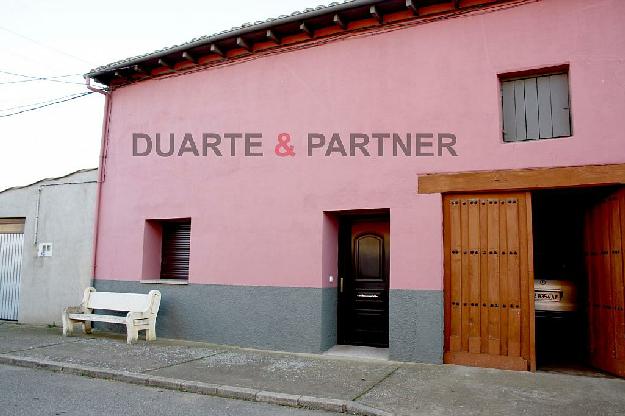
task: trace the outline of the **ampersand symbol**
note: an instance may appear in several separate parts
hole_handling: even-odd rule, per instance
[[[287,133],[282,133],[277,136],[278,143],[275,147],[274,151],[276,155],[281,157],[290,156],[295,156],[294,146],[289,144],[292,137]]]

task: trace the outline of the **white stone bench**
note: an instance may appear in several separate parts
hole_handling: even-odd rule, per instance
[[[95,288],[90,287],[85,290],[81,305],[72,307],[66,307],[63,312],[62,320],[63,324],[63,335],[68,336],[72,334],[74,325],[78,323],[82,324],[84,333],[91,333],[91,323],[95,321],[127,325],[127,344],[138,340],[138,331],[146,330],[146,340],[156,340],[155,328],[157,315],[160,305],[161,293],[157,290],[151,290],[148,294],[97,292]],[[126,316],[105,315],[92,313],[94,309],[107,310],[122,312],[127,312]]]

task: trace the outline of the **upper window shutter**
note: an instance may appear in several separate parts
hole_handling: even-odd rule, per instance
[[[525,100],[525,84],[523,80],[517,80],[513,82],[514,88],[515,110],[516,138],[516,140],[527,140],[526,129],[526,123]]]
[[[553,137],[557,137],[570,136],[571,132],[570,123],[570,111],[569,98],[568,77],[566,74],[550,75],[551,99],[553,130]]]
[[[526,138],[530,140],[539,138],[539,107],[538,103],[537,78],[529,78],[524,80],[523,79],[524,87],[525,110],[526,128]]]
[[[553,127],[551,109],[551,98],[549,77],[537,77],[537,83],[539,107],[539,138],[549,138],[553,137]]]
[[[503,123],[504,141],[508,142],[517,140],[516,129],[516,124],[514,87],[514,83],[511,81],[502,82],[502,92],[503,114]]]
[[[529,140],[571,136],[571,129],[569,95],[568,74],[556,74],[529,78],[502,81],[501,86],[502,95],[503,137],[505,142]]]

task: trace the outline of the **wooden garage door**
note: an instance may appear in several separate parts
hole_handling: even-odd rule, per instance
[[[623,251],[625,247],[625,190],[622,189],[588,210],[585,220],[586,261],[588,278],[588,304],[591,365],[625,378],[625,292]]]
[[[444,199],[445,337],[444,363],[522,370],[535,370],[535,358],[533,336],[534,321],[531,222],[531,198],[528,192],[515,193],[444,195]]]

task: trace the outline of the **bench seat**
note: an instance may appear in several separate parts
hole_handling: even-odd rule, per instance
[[[92,321],[127,325],[127,340],[129,344],[137,340],[139,330],[146,330],[146,340],[156,340],[155,325],[161,296],[159,291],[153,290],[146,294],[103,292],[97,292],[96,289],[90,287],[85,290],[82,303],[78,306],[68,307],[64,309],[62,318],[63,322],[63,335],[67,336],[73,333],[74,324],[81,324],[85,333],[90,333]],[[96,309],[126,312],[125,316],[98,314],[92,313]]]
[[[73,320],[84,321],[95,321],[111,323],[126,324],[126,317],[124,316],[105,315],[95,314],[91,314],[69,313],[69,318]]]

